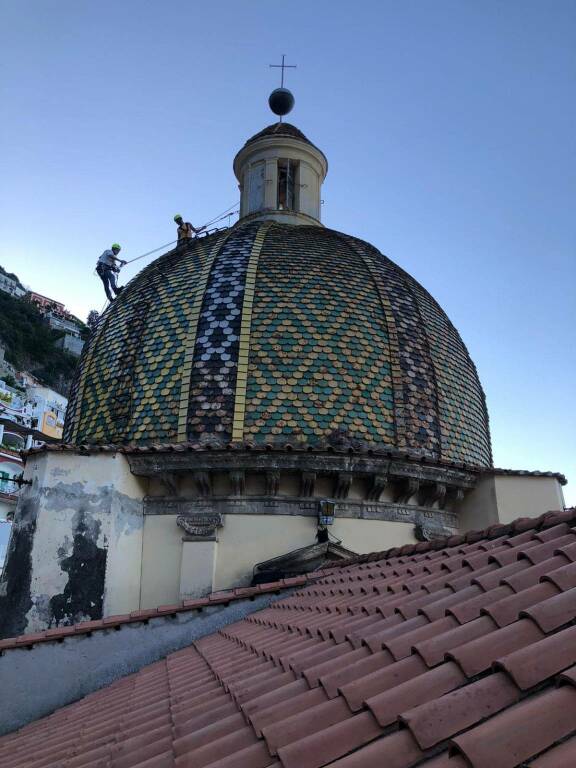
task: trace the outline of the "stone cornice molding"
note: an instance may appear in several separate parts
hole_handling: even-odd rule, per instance
[[[347,473],[354,478],[370,478],[382,491],[387,482],[396,483],[406,479],[416,479],[423,485],[444,484],[447,489],[468,489],[476,486],[477,474],[471,471],[438,465],[426,464],[379,456],[326,454],[237,451],[207,451],[200,452],[135,453],[126,454],[132,473],[137,476],[152,478],[160,478],[168,473],[177,474],[223,472],[266,473],[272,471],[277,472],[302,473],[306,484],[309,474],[340,476]],[[373,481],[374,476],[378,476],[379,480]]]

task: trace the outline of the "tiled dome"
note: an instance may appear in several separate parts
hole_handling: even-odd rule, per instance
[[[241,222],[233,228],[193,241],[162,256],[142,271],[108,310],[83,353],[68,409],[64,440],[75,443],[117,443],[121,444],[186,443],[215,446],[238,442],[386,449],[392,448],[417,457],[483,467],[492,464],[485,398],[474,365],[461,338],[439,305],[416,281],[367,242],[321,227],[284,225],[273,222]]]

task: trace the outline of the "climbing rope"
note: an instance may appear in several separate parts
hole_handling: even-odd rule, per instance
[[[145,257],[153,254],[177,242],[177,239],[168,243],[158,247],[152,250],[140,255],[139,256],[125,262],[124,266],[132,263],[141,259]]]
[[[239,204],[238,202],[228,208],[222,213],[212,219],[199,228],[199,232],[205,232],[205,234],[209,234],[211,230],[207,228],[220,221],[238,212],[238,210],[234,211],[230,210]],[[170,242],[138,256],[124,263],[127,265],[132,263],[157,252],[177,242],[176,240]]]
[[[232,205],[216,217],[205,224],[203,228],[210,226],[218,221],[219,221],[229,216],[239,212],[237,211],[231,211],[231,209],[239,205],[239,201]]]
[[[230,210],[239,205],[239,200],[199,228],[199,233],[203,233],[203,236],[208,235],[217,230],[218,228],[214,227],[209,229],[213,225],[240,212],[237,210]],[[128,265],[164,249],[178,242],[178,240],[176,239],[151,250],[125,262],[124,266]],[[103,315],[110,302],[106,301],[100,313],[100,317]]]

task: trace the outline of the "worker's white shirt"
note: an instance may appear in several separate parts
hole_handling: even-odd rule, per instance
[[[110,250],[105,250],[99,258],[97,263],[107,266],[114,267],[116,263],[113,251],[109,249]]]

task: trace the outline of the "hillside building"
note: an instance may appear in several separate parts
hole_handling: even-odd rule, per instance
[[[27,291],[21,284],[17,277],[14,275],[9,274],[0,269],[0,290],[16,298],[21,298],[26,295]]]

